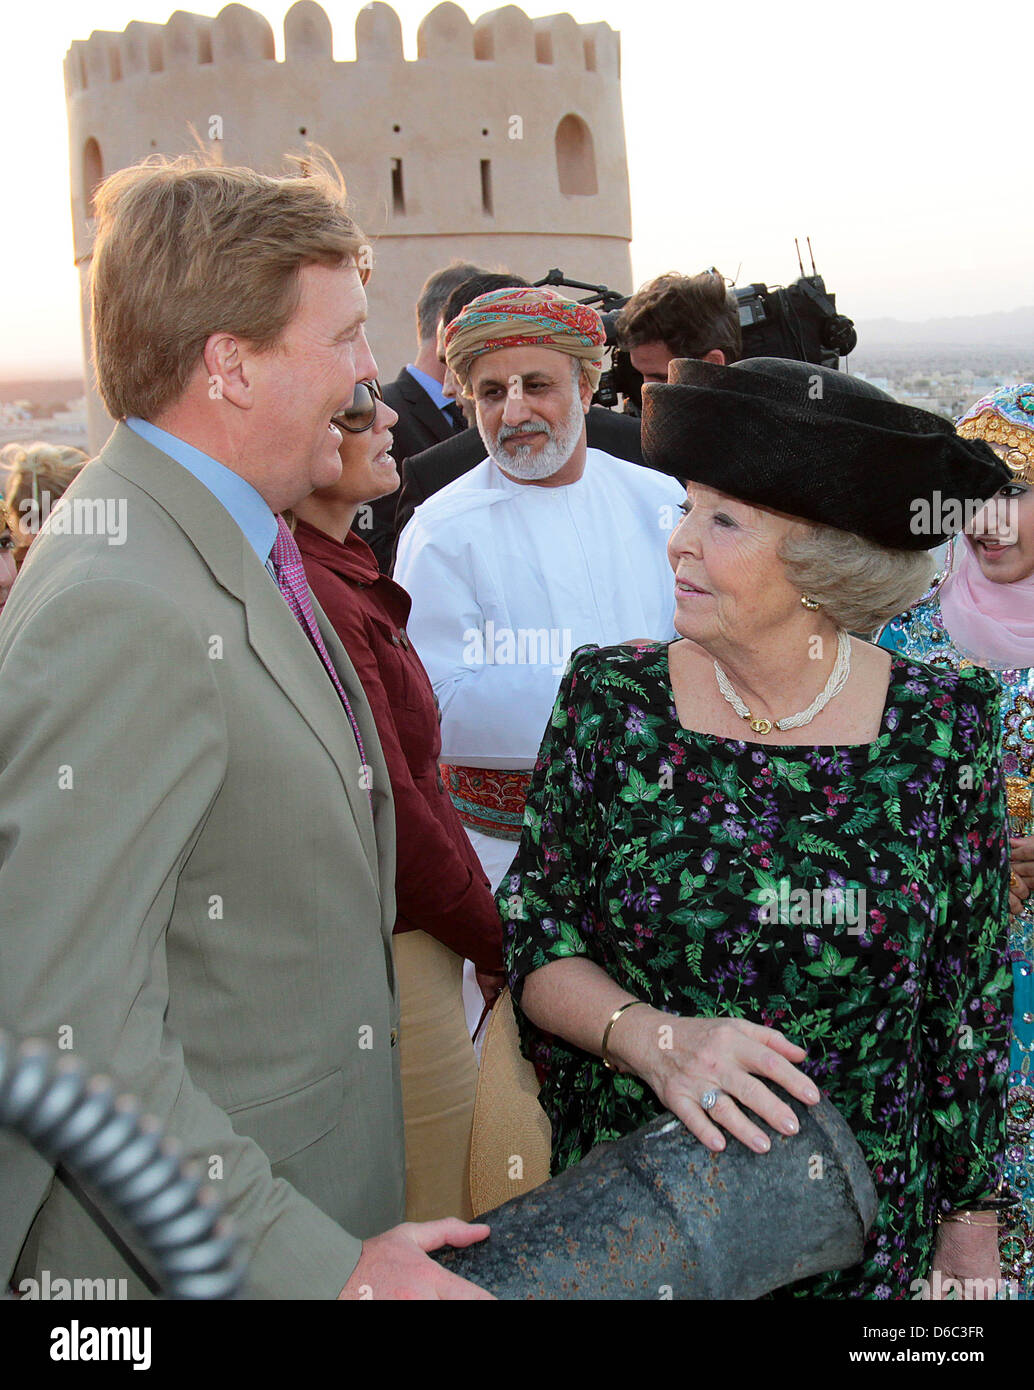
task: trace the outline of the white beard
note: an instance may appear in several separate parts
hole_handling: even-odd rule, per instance
[[[535,453],[531,444],[523,444],[511,450],[503,447],[511,429],[502,425],[494,438],[488,437],[479,418],[478,424],[483,442],[493,460],[504,473],[522,481],[536,481],[553,476],[567,463],[581,436],[585,418],[580,396],[576,390],[572,392],[571,407],[562,425],[552,430],[541,421],[535,423],[543,427],[539,432],[547,435],[546,443]]]

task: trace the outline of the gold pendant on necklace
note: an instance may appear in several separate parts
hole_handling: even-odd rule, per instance
[[[771,732],[773,726],[770,720],[764,718],[751,716],[749,720],[749,726],[753,732],[761,734],[767,734]]]

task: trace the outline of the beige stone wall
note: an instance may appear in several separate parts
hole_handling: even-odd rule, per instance
[[[618,36],[607,24],[578,24],[566,13],[533,20],[512,5],[470,21],[456,4],[440,4],[419,25],[417,60],[404,60],[399,18],[387,3],[367,4],[356,17],[356,61],[333,62],[330,22],[315,0],[299,0],[284,18],[285,60],[275,61],[273,32],[262,15],[233,3],[213,19],[177,12],[166,26],[133,22],[122,34],[101,32],[71,44],[65,63],[75,250],[87,302],[91,243],[90,200],[93,180],[153,153],[176,154],[197,148],[196,136],[226,164],[244,164],[273,174],[283,169],[283,155],[314,142],[330,150],[345,174],[357,219],[373,242],[376,270],[370,285],[370,335],[383,379],[390,378],[415,350],[414,304],[424,278],[457,256],[493,267],[504,265],[532,280],[558,265],[573,277],[631,291],[629,194],[620,89]],[[111,425],[96,395],[91,396],[90,446],[99,448]],[[88,325],[84,318],[84,355],[88,358]]]

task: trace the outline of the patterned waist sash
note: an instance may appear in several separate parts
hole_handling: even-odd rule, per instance
[[[520,841],[526,800],[531,780],[531,772],[481,768],[441,763],[440,772],[461,821],[466,825],[492,837],[513,841]]]

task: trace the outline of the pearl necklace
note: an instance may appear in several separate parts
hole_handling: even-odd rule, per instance
[[[839,629],[837,656],[832,672],[824,688],[806,710],[777,721],[774,727],[783,730],[800,727],[811,721],[845,686],[850,673],[851,657],[850,638],[845,630]],[[752,732],[765,735],[772,731],[773,723],[766,718],[754,716],[736,693],[719,663],[715,660],[714,665],[719,690],[741,718],[748,721]]]

